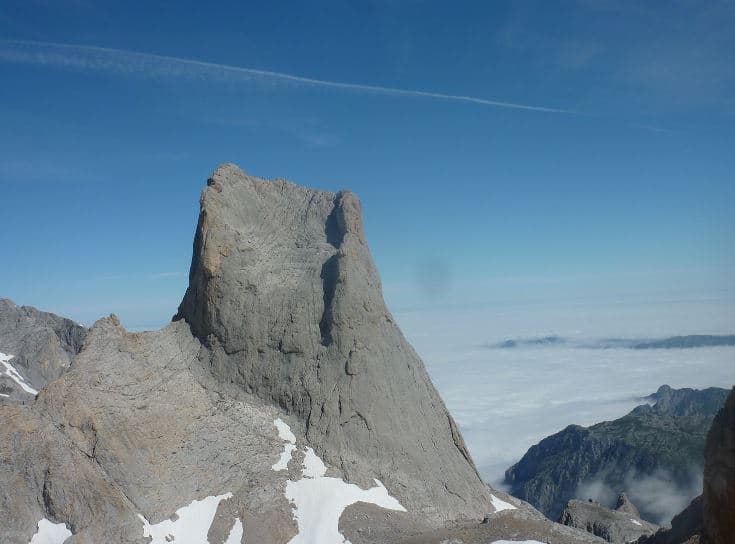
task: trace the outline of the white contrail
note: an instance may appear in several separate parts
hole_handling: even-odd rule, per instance
[[[0,40],[0,57],[2,61],[74,67],[123,73],[140,73],[159,76],[240,76],[281,81],[297,84],[396,96],[419,97],[469,103],[488,106],[561,114],[580,114],[572,110],[492,100],[471,96],[334,81],[311,78],[285,73],[208,62],[104,47],[21,40]]]

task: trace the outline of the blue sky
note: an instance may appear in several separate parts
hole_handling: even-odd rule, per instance
[[[209,173],[221,162],[237,162],[247,173],[333,190],[348,188],[360,194],[366,214],[366,228],[392,310],[424,307],[624,297],[735,299],[735,32],[735,4],[729,1],[652,3],[580,0],[575,2],[351,2],[289,3],[115,2],[5,0],[0,6],[0,252],[0,295],[89,322],[113,311],[131,328],[159,326],[172,315],[185,289],[200,192]]]

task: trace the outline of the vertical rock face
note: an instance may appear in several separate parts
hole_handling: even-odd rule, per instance
[[[700,544],[703,530],[703,502],[701,494],[693,500],[684,510],[672,518],[670,528],[661,528],[653,535],[641,537],[636,544]]]
[[[286,410],[301,422],[306,437],[324,459],[342,470],[348,480],[367,486],[377,476],[409,511],[419,511],[437,523],[450,518],[476,518],[491,510],[488,487],[481,481],[456,426],[432,384],[420,359],[404,338],[383,302],[380,281],[364,237],[360,204],[352,192],[331,193],[302,188],[286,181],[266,181],[245,175],[238,167],[228,164],[216,169],[203,193],[188,288],[175,319],[184,319],[207,348],[203,356],[218,380],[234,384]]]
[[[732,544],[735,540],[735,387],[729,395],[725,405],[716,416],[708,435],[705,450],[705,465],[703,499],[705,541],[709,544]]]

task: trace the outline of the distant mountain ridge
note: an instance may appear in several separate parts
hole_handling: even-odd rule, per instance
[[[703,347],[735,346],[735,335],[688,335],[686,336],[676,336],[660,340],[656,340],[639,343],[633,346],[633,349],[681,349]]]
[[[587,428],[574,424],[532,446],[521,460],[506,471],[506,481],[512,494],[532,504],[552,519],[558,519],[568,500],[593,498],[609,506],[619,492],[625,491],[639,507],[643,519],[660,524],[681,507],[666,513],[660,504],[655,504],[643,497],[647,477],[652,485],[669,486],[688,501],[697,494],[704,461],[704,445],[707,432],[717,411],[723,406],[728,391],[720,388],[694,389],[673,389],[665,385],[647,399],[656,404],[643,404],[617,420],[602,422]]]
[[[495,343],[485,344],[484,347],[488,348],[507,349],[527,347],[567,346],[576,348],[597,349],[632,349],[636,350],[649,349],[685,349],[711,347],[735,346],[735,334],[729,335],[710,335],[696,334],[694,335],[681,335],[657,339],[613,338],[606,338],[590,341],[582,341],[555,335],[509,339]]]

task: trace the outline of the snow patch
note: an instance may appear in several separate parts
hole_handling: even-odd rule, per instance
[[[37,532],[32,537],[29,544],[63,544],[66,539],[72,536],[71,532],[67,527],[65,523],[56,524],[43,517],[37,524],[38,528]]]
[[[244,532],[244,528],[241,519],[237,518],[231,530],[227,539],[224,544],[241,544],[242,539]]]
[[[636,520],[631,518],[630,521],[634,524],[642,527],[642,523]]]
[[[280,455],[279,460],[271,466],[273,471],[277,471],[286,470],[291,459],[293,451],[296,449],[296,439],[289,426],[279,418],[273,421],[277,429],[279,438],[285,441],[284,450]]]
[[[151,525],[145,517],[137,514],[143,523],[143,536],[152,538],[151,544],[208,544],[207,534],[215,516],[218,506],[221,501],[232,497],[232,492],[216,496],[209,496],[199,501],[194,499],[189,505],[176,510],[176,522],[170,519],[164,520],[159,523]],[[237,518],[225,544],[239,544],[243,534],[243,527],[241,521]]]
[[[539,541],[533,540],[515,541],[503,540],[499,540],[491,543],[492,544],[543,544],[545,543]]]
[[[292,452],[297,448],[294,444],[285,443],[284,450],[285,451],[281,452],[279,460],[275,463],[271,467],[273,471],[277,471],[286,470],[290,461],[292,456]]]
[[[0,393],[0,397],[9,397],[9,394]]]
[[[5,354],[0,351],[0,375],[4,375],[8,377],[18,384],[25,392],[35,395],[39,392],[31,387],[13,365],[9,361],[15,356]]]
[[[308,478],[320,478],[325,476],[327,468],[322,460],[317,456],[312,448],[306,447],[303,465],[302,476]]]
[[[292,444],[296,444],[296,438],[290,428],[288,424],[287,424],[279,418],[274,421],[274,425],[275,425],[278,431],[278,436],[283,440]]]
[[[517,508],[513,505],[500,499],[494,495],[491,494],[491,501],[496,513],[505,510],[512,510]]]
[[[325,476],[327,467],[311,447],[305,447],[301,480],[287,480],[285,494],[293,506],[293,517],[298,526],[298,534],[291,539],[288,544],[351,544],[339,531],[339,519],[345,508],[357,502],[366,502],[391,510],[406,511],[399,501],[391,496],[380,480],[374,479],[375,487],[365,490],[354,484],[345,483],[342,479]],[[282,439],[295,447],[295,438],[288,425],[277,419],[275,423]]]

